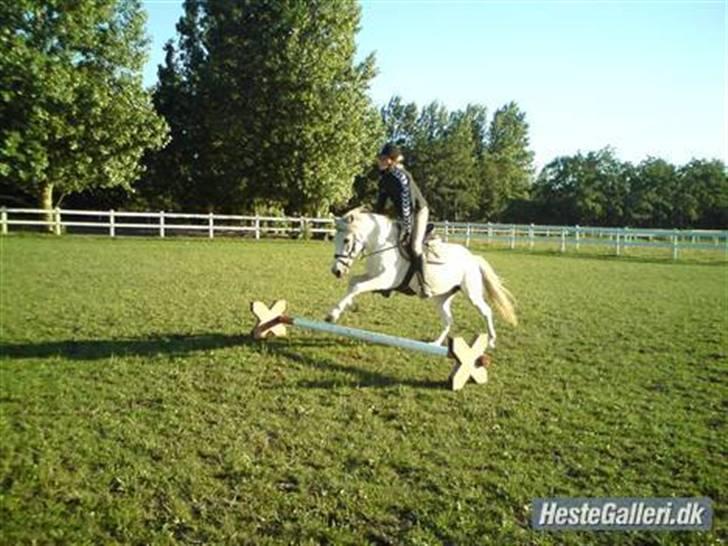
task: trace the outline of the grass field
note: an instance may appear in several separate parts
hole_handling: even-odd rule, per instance
[[[494,251],[484,253],[517,298],[521,325],[514,329],[501,323],[489,384],[453,393],[444,387],[450,364],[437,358],[297,330],[286,339],[254,344],[246,335],[252,325],[248,302],[286,297],[292,313],[320,319],[346,288],[328,273],[333,246],[320,242],[171,240],[12,236],[1,239],[0,484],[0,544],[265,544],[270,543],[403,544],[717,544],[726,539],[728,367],[728,268],[725,264],[677,263]],[[710,496],[717,512],[712,533],[539,533],[529,529],[531,499],[548,496]],[[389,298],[362,296],[357,311],[345,315],[341,323],[424,340],[438,333],[439,321],[427,302],[398,296]],[[457,334],[469,339],[483,327],[477,313],[460,296],[456,301]]]

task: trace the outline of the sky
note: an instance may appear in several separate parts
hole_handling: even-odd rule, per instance
[[[489,1],[361,0],[362,16],[357,40],[359,60],[374,52],[379,73],[369,87],[373,103],[383,106],[394,94],[421,107],[436,100],[452,111],[473,103],[487,106],[489,113],[514,100],[526,114],[537,169],[559,156],[613,147],[620,159],[637,162],[653,155],[681,165],[695,158],[721,159],[728,164],[728,0],[687,1],[661,0],[533,0]],[[155,84],[157,65],[163,61],[163,44],[176,35],[175,24],[182,13],[181,0],[145,0],[151,49],[144,75],[145,85]]]

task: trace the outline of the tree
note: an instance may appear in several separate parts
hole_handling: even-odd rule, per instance
[[[487,218],[498,217],[504,212],[509,201],[516,199],[522,199],[528,196],[534,172],[533,161],[534,154],[529,148],[528,125],[524,114],[515,102],[511,102],[496,111],[488,129],[484,154],[480,164],[480,177],[482,181],[481,214]]]
[[[580,165],[582,161],[582,156],[578,155],[574,157],[564,156],[555,158],[542,169],[533,188],[533,194],[534,200],[540,203],[543,213],[540,222],[571,224],[579,223],[580,219],[577,204],[577,193],[580,182]]]
[[[351,195],[354,178],[372,158],[372,151],[381,140],[380,120],[366,93],[369,82],[374,75],[374,60],[372,55],[355,65],[355,38],[361,10],[353,0],[338,1],[236,2],[185,1],[185,17],[180,21],[178,47],[172,50],[165,66],[169,69],[156,92],[160,104],[169,104],[168,114],[174,116],[175,96],[191,116],[191,127],[186,125],[183,115],[171,123],[177,143],[151,161],[177,164],[167,178],[184,181],[176,190],[195,197],[199,207],[236,211],[275,206],[289,213],[323,214],[333,205],[345,203]],[[174,188],[177,181],[165,185]]]
[[[425,126],[427,139],[423,141],[421,150],[415,156],[415,170],[419,171],[418,175],[431,208],[438,217],[455,221],[469,220],[478,209],[479,195],[479,186],[477,176],[477,144],[474,140],[472,121],[469,114],[461,111],[449,114],[446,118],[437,114],[432,116],[426,115],[427,125]]]
[[[728,226],[728,176],[725,165],[721,161],[715,160],[700,160],[694,159],[678,169],[678,190],[675,195],[674,214],[673,221],[676,226],[710,227],[724,229]]]
[[[42,208],[49,210],[67,194],[94,187],[122,187],[128,189],[141,172],[140,159],[145,150],[159,148],[165,141],[166,127],[162,119],[154,112],[149,95],[142,87],[141,70],[146,56],[145,17],[138,0],[108,0],[68,2],[31,0],[19,0],[0,4],[0,49],[0,149],[0,180],[38,198]]]
[[[211,211],[217,201],[224,202],[228,197],[218,195],[207,187],[210,177],[208,173],[209,157],[209,139],[205,124],[205,110],[201,107],[203,102],[201,80],[206,64],[207,57],[203,41],[203,15],[199,2],[189,1],[184,4],[185,13],[177,23],[179,49],[170,39],[165,45],[165,62],[158,67],[158,81],[153,94],[155,108],[164,117],[170,128],[170,143],[160,152],[152,151],[145,156],[146,171],[136,188],[138,192],[137,202],[142,207],[149,208]]]
[[[626,223],[640,227],[671,227],[673,219],[673,206],[678,185],[678,178],[675,166],[660,158],[649,157],[640,163],[629,172],[630,190],[626,202]]]
[[[585,155],[579,153],[574,156],[559,157],[544,167],[536,182],[534,192],[536,199],[541,201],[543,209],[551,223],[559,223],[595,225],[623,225],[625,216],[624,211],[628,191],[625,165],[617,160],[612,149],[607,148],[594,152],[589,152]]]
[[[380,109],[380,113],[386,135],[386,140],[390,142],[394,142],[401,147],[405,148],[412,148],[417,129],[418,108],[414,102],[405,104],[399,96],[395,96],[390,99],[387,105]]]

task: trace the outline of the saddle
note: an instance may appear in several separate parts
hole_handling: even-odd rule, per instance
[[[397,225],[399,231],[398,238],[398,250],[401,256],[408,261],[412,262],[411,250],[408,238],[402,238],[402,228],[401,223]],[[439,237],[434,234],[435,227],[434,223],[428,223],[425,230],[424,240],[423,244],[425,254],[427,254],[429,249],[429,244],[434,240],[439,240]]]
[[[399,286],[391,289],[376,291],[385,297],[390,297],[393,291],[399,292],[408,295],[417,295],[416,291],[412,289],[410,285],[413,277],[417,274],[417,263],[412,255],[409,240],[401,236],[402,230],[402,226],[398,224],[399,233],[398,240],[398,250],[400,254],[409,264],[408,270]],[[435,224],[429,222],[426,226],[423,247],[423,259],[427,260],[434,252],[431,245],[432,242],[441,240],[434,233]]]

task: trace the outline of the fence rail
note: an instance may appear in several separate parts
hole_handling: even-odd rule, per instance
[[[268,236],[289,236],[334,235],[334,218],[287,217],[186,213],[117,211],[113,210],[103,211],[64,209],[45,210],[25,208],[0,208],[0,232],[5,236],[13,226],[45,227],[58,235],[73,228],[86,232],[103,231],[112,237],[122,234],[155,234],[162,238],[174,233],[188,234],[201,233],[212,239],[217,234],[235,234],[257,238]],[[509,248],[524,247],[531,249],[544,243],[555,245],[563,252],[593,246],[611,247],[617,256],[633,247],[642,247],[670,249],[673,259],[677,260],[681,250],[691,249],[723,252],[728,256],[728,230],[681,230],[540,225],[450,222],[435,222],[443,239],[460,241],[469,247],[473,242],[506,244]]]

